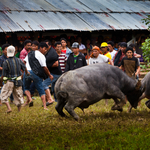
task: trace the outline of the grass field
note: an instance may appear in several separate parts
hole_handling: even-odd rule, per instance
[[[5,113],[6,109],[5,105],[0,106],[0,150],[64,150],[62,149],[71,150],[125,150],[146,150],[150,149],[150,111],[144,104],[146,100],[143,100],[140,107],[136,110],[133,109],[131,113],[127,113],[128,102],[124,109],[122,113],[115,111],[111,111],[111,106],[113,105],[113,101],[111,100],[108,101],[108,106],[105,106],[105,101],[103,100],[91,106],[87,109],[85,109],[85,115],[81,110],[77,108],[75,110],[80,117],[80,121],[76,121],[64,110],[69,117],[70,118],[60,118],[55,109],[56,102],[52,106],[48,106],[49,110],[47,111],[42,109],[42,102],[37,96],[35,101],[34,99],[34,107],[30,108],[28,107],[23,107],[20,113],[17,112],[17,107],[11,104],[13,112],[9,114]]]

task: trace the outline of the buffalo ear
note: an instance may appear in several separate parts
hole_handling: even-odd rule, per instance
[[[140,90],[141,86],[141,81],[139,79],[135,87],[136,90]]]

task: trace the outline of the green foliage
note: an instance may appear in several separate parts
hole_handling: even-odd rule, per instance
[[[143,52],[143,56],[144,60],[148,63],[147,66],[149,66],[150,64],[150,38],[148,38],[144,41],[146,42],[143,42],[141,48]]]
[[[130,150],[149,149],[150,133],[150,123],[149,110],[144,104],[146,100],[143,100],[140,107],[136,110],[133,109],[131,113],[126,113],[129,106],[128,102],[124,107],[124,111],[121,113],[117,111],[111,111],[111,107],[114,103],[112,99],[108,101],[108,106],[105,105],[104,99],[85,110],[85,114],[79,109],[74,109],[81,118],[79,122],[75,121],[64,109],[64,111],[68,116],[68,118],[61,118],[57,113],[55,109],[56,103],[48,107],[49,111],[43,110],[41,100],[37,97],[32,108],[27,107],[23,107],[19,114],[15,105],[11,104],[12,109],[12,113],[8,114],[5,113],[6,109],[5,105],[0,106],[0,149],[5,150],[98,150]]]
[[[140,65],[140,68],[145,69],[147,69],[147,66],[145,65]]]
[[[147,18],[141,20],[144,22],[142,23],[146,23],[144,24],[149,25],[148,28],[149,30],[150,28],[150,24],[149,26],[150,22],[150,15],[147,15]]]

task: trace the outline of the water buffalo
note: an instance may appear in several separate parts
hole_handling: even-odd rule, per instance
[[[140,101],[145,98],[146,98],[150,99],[150,72],[148,73],[147,73],[145,77],[141,80],[141,84],[143,88],[144,87],[143,93],[141,97],[140,97],[138,101]],[[131,112],[132,108],[132,107],[131,105],[128,111]]]
[[[81,108],[82,109],[90,107],[88,106],[97,102],[102,99],[108,99],[113,98],[115,102],[115,104],[112,108],[112,110],[121,110],[126,101],[125,95],[127,96],[128,100],[133,107],[137,107],[139,97],[142,95],[142,88],[137,86],[137,81],[127,76],[123,71],[116,67],[111,65],[102,63],[103,64],[96,64],[87,66],[71,71],[69,71],[63,74],[57,81],[55,85],[55,91],[56,97],[58,102],[55,108],[56,108],[57,112],[63,117],[65,115],[63,111],[63,106],[67,110],[70,115],[74,117],[74,119],[78,120],[79,116],[73,110],[77,107]]]

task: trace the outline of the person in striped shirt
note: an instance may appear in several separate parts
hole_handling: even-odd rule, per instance
[[[55,48],[57,53],[59,57],[58,56],[60,66],[63,74],[63,72],[64,72],[66,64],[67,58],[66,54],[62,52],[61,53],[62,47],[62,46],[61,42],[56,42],[55,44]]]

